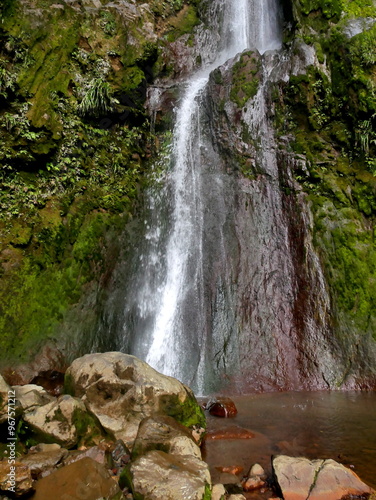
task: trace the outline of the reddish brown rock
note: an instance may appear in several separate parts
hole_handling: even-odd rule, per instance
[[[242,473],[244,469],[243,468],[242,466],[219,466],[215,468],[222,473],[229,473],[234,475],[238,475]]]
[[[372,489],[368,486],[351,470],[333,460],[330,459],[325,461],[318,475],[314,486],[309,496],[309,500],[339,500],[346,496],[350,497],[355,496],[361,496],[372,493]]]
[[[53,395],[59,395],[62,390],[62,386],[64,378],[64,374],[67,367],[64,357],[60,351],[53,345],[49,344],[44,346],[31,362],[14,367],[14,366],[7,367],[2,370],[2,374],[6,382],[11,386],[18,385],[35,384],[41,386],[48,392]]]
[[[242,482],[243,490],[246,491],[253,491],[257,489],[259,489],[265,486],[265,481],[263,480],[258,476],[253,476],[248,478],[247,478],[243,481]]]
[[[233,439],[251,439],[255,437],[255,435],[252,431],[237,426],[233,426],[228,428],[216,430],[209,431],[205,436],[205,440]]]
[[[78,500],[82,499],[89,500],[97,500],[100,498],[112,498],[116,495],[120,494],[120,489],[117,483],[111,477],[108,471],[102,466],[90,458],[83,459],[59,469],[48,476],[36,482],[35,487],[36,492],[32,500],[44,500],[48,499],[59,500],[71,499],[69,500]]]
[[[211,415],[223,418],[231,418],[237,416],[237,409],[234,402],[229,398],[222,397],[224,398],[220,398],[213,400],[209,401],[206,406],[206,410],[208,410]]]
[[[11,463],[7,460],[0,461],[0,491],[9,493],[13,492],[16,496],[20,496],[28,494],[33,490],[33,483],[29,467],[19,462]]]

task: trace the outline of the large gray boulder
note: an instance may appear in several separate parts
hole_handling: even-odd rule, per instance
[[[281,455],[273,458],[273,472],[283,495],[284,500],[340,500],[346,496],[359,496],[372,493],[372,489],[360,480],[360,478],[351,470],[333,460],[310,460],[306,458],[298,458]]]
[[[193,456],[182,456],[166,454],[165,452],[154,450],[139,458],[130,464],[123,472],[119,483],[120,487],[127,486],[131,487],[133,493],[136,498],[142,498],[145,500],[202,500],[210,488],[211,480],[208,465],[204,462]]]
[[[70,448],[78,444],[82,444],[86,443],[90,444],[94,443],[101,435],[100,425],[95,418],[88,414],[84,403],[80,400],[69,395],[64,395],[45,405],[24,413],[23,419],[42,442],[52,443],[57,443],[66,448]]]
[[[157,413],[170,415],[187,427],[197,425],[201,427],[205,425],[205,417],[191,390],[174,378],[162,375],[145,363],[133,356],[118,352],[110,352],[99,354],[89,354],[75,360],[68,369],[66,375],[66,391],[75,396],[82,398],[90,411],[96,415],[103,427],[117,439],[121,439],[131,448],[136,437],[139,425],[142,419]]]
[[[176,455],[191,455],[201,459],[201,450],[194,440],[190,431],[171,417],[160,415],[143,419],[139,427],[137,437],[134,444],[132,458],[133,459],[145,454],[149,451],[154,450],[159,450]]]

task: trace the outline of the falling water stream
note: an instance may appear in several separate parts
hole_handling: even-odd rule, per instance
[[[140,257],[142,261],[141,272],[143,278],[134,285],[135,297],[126,304],[126,323],[132,323],[136,330],[130,350],[162,373],[173,376],[191,385],[199,392],[205,391],[205,354],[209,331],[204,279],[204,250],[205,240],[204,213],[208,209],[205,199],[206,178],[203,174],[204,169],[202,152],[205,148],[205,142],[202,137],[202,97],[211,72],[231,58],[248,48],[256,49],[261,53],[271,49],[278,49],[281,44],[278,7],[275,0],[226,0],[222,5],[221,47],[213,62],[209,62],[186,82],[183,96],[177,111],[170,158],[171,166],[163,188],[151,194],[149,200],[151,217],[147,222],[146,240],[148,244]],[[222,182],[219,175],[212,181],[220,188],[216,189],[218,200],[227,195],[220,186]]]

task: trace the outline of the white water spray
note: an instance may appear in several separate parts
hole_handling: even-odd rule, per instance
[[[214,62],[209,64],[187,82],[184,96],[176,115],[172,155],[172,170],[170,178],[170,195],[173,199],[170,226],[168,233],[165,254],[161,256],[161,249],[156,238],[156,227],[151,227],[147,235],[148,239],[154,241],[153,251],[148,256],[148,262],[144,263],[144,282],[137,294],[139,316],[148,317],[148,332],[142,332],[143,341],[138,340],[134,343],[133,354],[144,358],[153,367],[165,374],[173,376],[193,385],[200,392],[204,385],[205,348],[207,343],[203,278],[204,213],[205,208],[202,185],[205,181],[202,176],[200,126],[200,98],[209,80],[210,72],[247,48],[256,49],[261,53],[280,47],[280,35],[276,0],[226,0],[223,15],[224,21],[221,34],[222,48]],[[154,273],[153,269],[159,259],[164,260],[163,273],[160,282],[151,287],[150,280]],[[188,335],[190,328],[197,330],[194,335]],[[200,354],[195,359],[190,350]],[[220,179],[215,179],[216,184],[220,185]],[[157,224],[161,223],[157,216]]]

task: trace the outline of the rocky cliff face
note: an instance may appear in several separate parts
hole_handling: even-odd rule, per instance
[[[214,138],[212,162],[225,176],[230,170],[234,178],[226,195],[226,262],[210,282],[214,291],[211,297],[212,311],[216,311],[222,333],[216,337],[222,341],[213,349],[212,360],[222,374],[234,375],[238,385],[262,390],[308,388],[369,388],[375,385],[374,288],[374,204],[375,186],[371,140],[374,135],[374,59],[368,59],[370,40],[374,39],[373,18],[353,20],[355,13],[345,9],[340,20],[340,6],[294,4],[291,20],[295,22],[294,35],[280,54],[259,56],[253,53],[244,54],[212,74],[207,99],[208,128]],[[220,297],[225,304],[221,314]],[[232,310],[231,318],[223,312]],[[213,321],[213,332],[218,323]]]
[[[204,98],[203,176],[205,184],[203,295],[205,303],[205,355],[196,350],[187,364],[197,367],[201,355],[205,357],[207,388],[224,387],[228,381],[242,390],[349,388],[368,388],[376,386],[375,304],[375,129],[375,7],[362,2],[309,2],[284,0],[284,48],[278,53],[245,52],[212,73]],[[3,14],[1,69],[2,120],[4,179],[3,208],[9,212],[2,222],[5,236],[2,260],[7,298],[3,300],[6,336],[4,346],[16,352],[48,336],[57,337],[74,352],[117,347],[124,328],[124,304],[135,292],[131,289],[132,257],[143,250],[144,213],[138,204],[140,189],[150,184],[149,157],[168,151],[168,136],[181,81],[204,62],[210,61],[221,45],[218,30],[222,2],[85,2],[38,5],[8,1]],[[59,27],[55,38],[48,35],[51,22]],[[130,347],[135,340],[130,332],[123,345]]]

